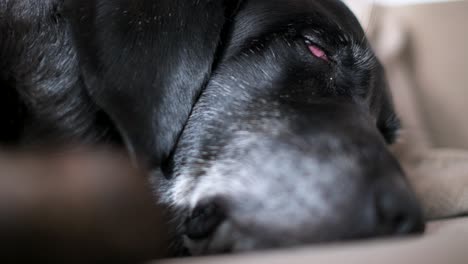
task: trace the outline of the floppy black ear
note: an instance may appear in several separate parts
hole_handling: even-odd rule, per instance
[[[226,20],[225,16],[238,6],[238,0],[66,0],[66,6],[71,20],[74,37],[78,50],[83,77],[91,95],[98,105],[109,114],[119,129],[130,151],[153,165],[159,165],[163,159],[169,155],[179,136],[198,96],[211,72],[222,30]]]
[[[394,144],[398,137],[398,132],[400,128],[400,121],[393,109],[393,105],[389,100],[385,100],[384,104],[381,110],[378,120],[378,127],[383,136],[388,144]]]
[[[398,136],[398,132],[401,126],[400,121],[396,113],[391,92],[388,86],[388,82],[383,74],[378,78],[376,89],[381,89],[380,96],[378,99],[378,106],[379,104],[377,119],[377,126],[379,130],[385,139],[388,144],[394,144]]]

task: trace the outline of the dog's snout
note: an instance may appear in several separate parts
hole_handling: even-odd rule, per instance
[[[310,109],[310,119],[289,119],[287,125],[278,125],[274,133],[262,130],[254,133],[244,132],[232,135],[231,141],[217,156],[217,163],[207,165],[206,174],[193,187],[193,194],[190,201],[199,201],[189,207],[194,209],[186,221],[184,242],[191,255],[214,254],[286,247],[306,244],[410,234],[424,231],[424,224],[422,212],[400,165],[390,152],[378,131],[363,118],[348,118],[360,113],[335,105],[324,104]],[[315,120],[317,113],[328,114],[330,119]],[[320,129],[308,125],[320,122]]]
[[[209,238],[216,230],[221,223],[225,220],[226,216],[224,208],[221,199],[217,198],[210,198],[199,202],[192,212],[192,213],[187,219],[185,225],[185,235],[189,238],[193,240],[201,240]]]
[[[400,190],[393,188],[391,184],[385,183],[381,183],[377,188],[374,197],[376,228],[375,233],[383,235],[400,235],[418,233],[424,231],[424,222],[423,215],[416,200],[408,190]]]

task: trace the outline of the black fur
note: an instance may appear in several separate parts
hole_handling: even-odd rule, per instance
[[[169,156],[181,132],[193,106],[208,78],[217,58],[225,53],[225,58],[239,52],[243,45],[251,48],[245,41],[256,42],[257,46],[274,34],[297,29],[285,27],[293,21],[295,26],[322,27],[323,25],[312,25],[307,17],[315,14],[290,5],[289,13],[282,14],[283,2],[277,1],[278,10],[272,9],[263,14],[254,12],[255,17],[238,18],[240,22],[235,26],[245,31],[234,39],[220,39],[231,25],[226,19],[239,8],[240,1],[142,1],[66,0],[66,13],[61,0],[48,0],[38,4],[30,0],[2,0],[0,56],[0,67],[2,92],[1,103],[1,119],[5,128],[1,130],[0,138],[3,143],[26,144],[54,141],[84,140],[94,142],[105,141],[120,142],[116,127],[130,150],[156,167]],[[348,93],[350,85],[359,93],[376,97],[372,106],[382,113],[377,124],[390,143],[398,126],[388,95],[384,96],[360,89],[369,86],[365,76],[372,76],[368,70],[375,67],[367,63],[377,63],[363,55],[362,72],[337,72],[343,83],[337,83],[335,93]],[[328,6],[325,1],[321,8],[329,10],[330,18],[320,23],[328,23],[341,12],[332,5]],[[334,41],[342,33],[322,30],[333,37],[329,45],[340,45]],[[364,38],[362,31],[349,26],[348,32],[356,31],[358,38]],[[384,80],[371,80],[381,87]],[[357,62],[344,60],[342,62],[352,64]],[[82,70],[78,68],[78,54]],[[262,5],[261,1],[256,1],[256,5]]]
[[[103,141],[118,142],[118,136],[113,131],[113,126],[104,113],[92,101],[86,90],[79,71],[76,51],[72,43],[69,25],[61,13],[61,2],[48,0],[39,2],[31,0],[1,0],[0,5],[0,94],[0,115],[2,127],[0,134],[0,141],[4,144],[16,146],[25,146],[70,143],[71,141],[90,144]]]
[[[83,77],[89,91],[98,104],[111,116],[125,140],[129,149],[154,166],[160,165],[161,161],[168,157],[189,115],[195,101],[210,75],[220,41],[220,37],[227,15],[232,11],[227,8],[236,8],[236,1],[183,0],[167,1],[142,0],[136,1],[121,0],[117,1],[71,0],[68,6],[72,18],[73,30],[81,61]]]
[[[285,234],[272,227],[248,225],[253,231],[254,248],[417,231],[422,229],[421,214],[413,196],[404,182],[402,170],[385,146],[393,142],[399,126],[386,83],[384,71],[371,49],[357,20],[341,1],[334,0],[101,0],[0,0],[0,142],[10,145],[57,144],[76,142],[92,144],[108,143],[123,146],[137,159],[155,169],[162,166],[167,178],[156,181],[164,202],[176,204],[170,193],[176,177],[192,177],[196,181],[204,180],[213,166],[223,164],[230,179],[245,166],[241,161],[250,155],[267,159],[252,168],[251,175],[265,179],[308,181],[306,167],[310,160],[323,160],[323,166],[354,169],[345,180],[353,179],[349,189],[351,194],[331,205],[338,212],[312,224],[304,220],[301,230],[307,228],[311,232],[300,232],[292,226]],[[211,235],[224,219],[208,219],[212,216],[200,209],[203,218],[189,217],[194,208],[185,205],[175,208],[181,228],[180,240],[184,234]],[[393,194],[391,213],[403,214],[405,228],[393,221],[393,215],[367,217],[369,212],[361,208],[364,203],[375,213],[375,205],[368,200],[380,187]],[[258,136],[257,149],[239,144],[241,133]],[[294,152],[274,168],[267,166],[269,159],[281,156],[288,151]],[[308,45],[313,45],[324,51],[328,59],[319,58],[310,52]],[[222,248],[206,249],[206,253],[235,249],[234,244]],[[348,159],[341,165],[332,162],[339,154]],[[344,173],[330,175],[340,181]],[[216,215],[228,218],[229,213],[223,212]],[[339,149],[326,145],[337,142]],[[336,199],[335,195],[328,194],[328,200]],[[328,190],[334,184],[315,191]],[[326,141],[316,140],[325,134]],[[298,167],[289,166],[297,161]]]

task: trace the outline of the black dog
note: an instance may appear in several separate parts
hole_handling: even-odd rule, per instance
[[[0,34],[4,36],[0,42],[1,103],[2,123],[8,125],[1,135],[3,141],[22,145],[44,140],[124,144],[132,155],[154,169],[152,181],[163,202],[172,206],[180,228],[177,237],[192,254],[205,254],[287,246],[306,243],[416,232],[424,229],[422,214],[397,162],[388,151],[386,144],[393,142],[399,125],[387,89],[383,69],[372,52],[361,27],[350,11],[339,0],[251,0],[239,1],[181,0],[161,1],[139,0],[66,0],[64,11],[60,1],[45,0],[39,4],[24,0],[1,0]]]

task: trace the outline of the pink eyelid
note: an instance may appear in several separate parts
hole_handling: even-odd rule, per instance
[[[324,50],[317,46],[312,44],[309,44],[308,47],[311,53],[316,57],[326,61],[329,61],[329,59],[327,55]]]

